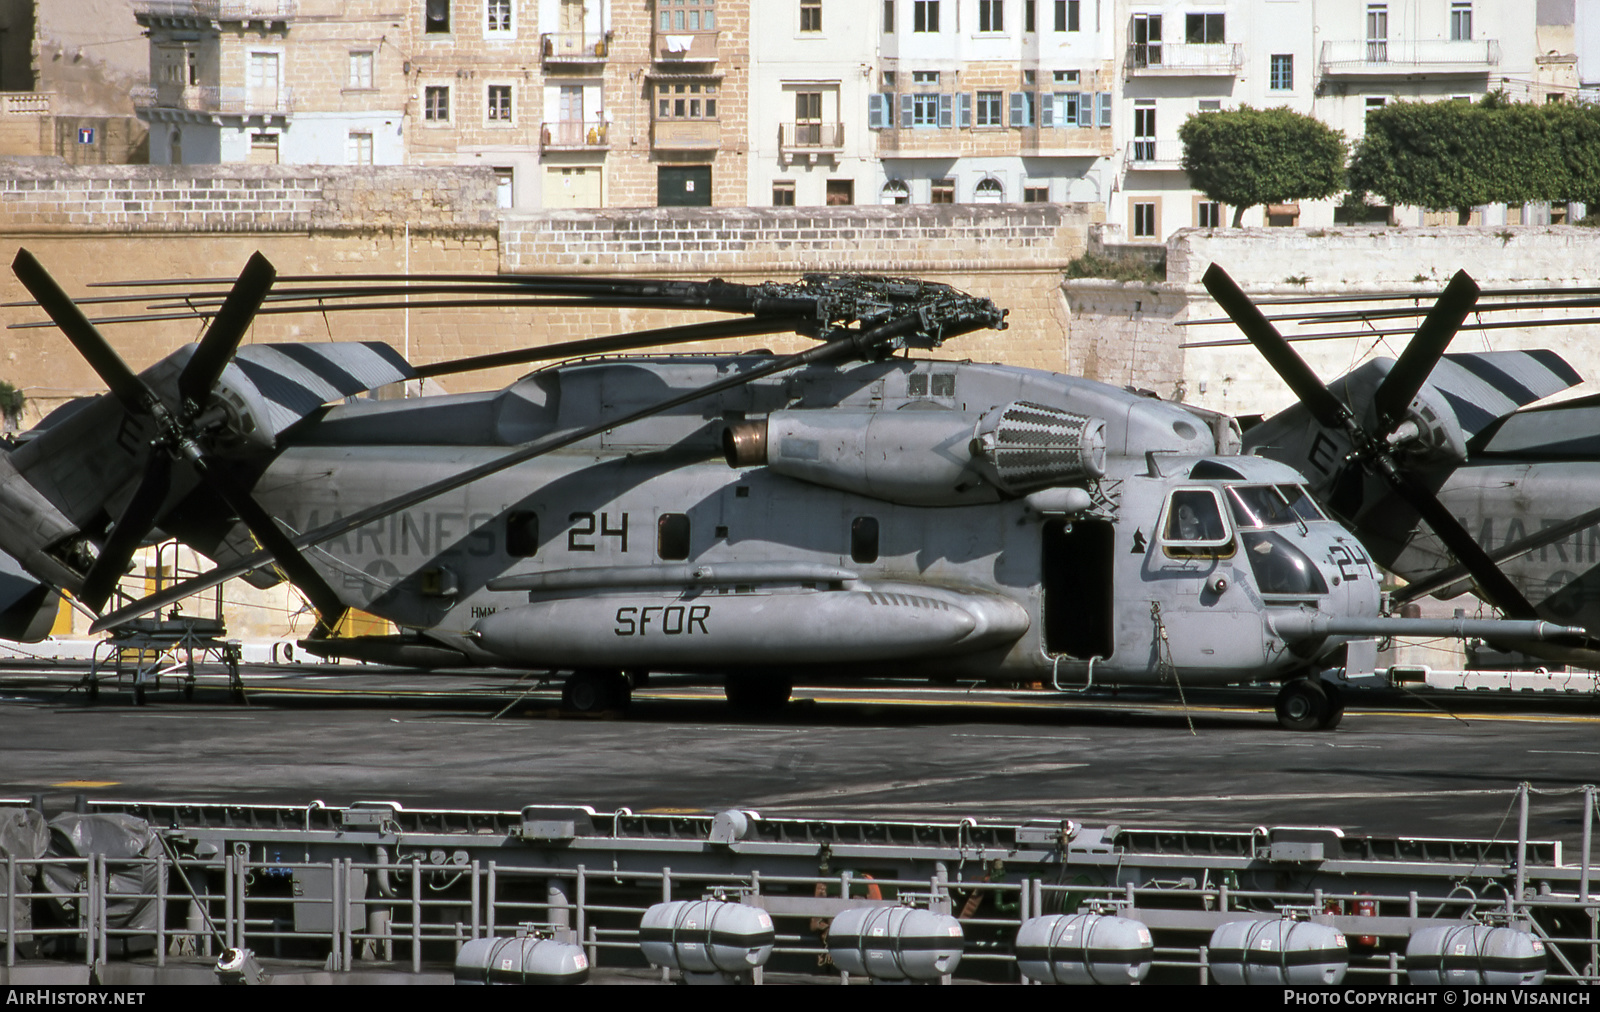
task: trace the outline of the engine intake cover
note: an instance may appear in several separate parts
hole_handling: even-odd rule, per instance
[[[1105,472],[1106,426],[1104,420],[1020,400],[989,411],[978,421],[974,451],[991,471],[991,481],[1005,491],[1017,496],[1032,490],[1102,477]]]

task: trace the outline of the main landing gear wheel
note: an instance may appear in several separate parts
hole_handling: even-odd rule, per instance
[[[728,675],[725,681],[725,695],[733,710],[748,714],[767,714],[779,712],[788,702],[792,694],[793,684],[789,677],[742,673]]]
[[[579,670],[563,686],[562,708],[576,712],[587,713],[626,709],[631,699],[631,689],[627,679],[619,671]]]
[[[1343,692],[1336,687],[1327,685],[1320,679],[1299,678],[1286,683],[1280,690],[1275,701],[1275,711],[1280,725],[1286,729],[1302,731],[1335,729],[1341,721],[1344,709]]]

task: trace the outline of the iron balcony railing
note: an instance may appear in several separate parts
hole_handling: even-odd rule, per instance
[[[592,63],[606,60],[609,53],[610,34],[590,32],[557,32],[541,34],[541,50],[544,63]]]
[[[1130,168],[1169,169],[1179,167],[1182,161],[1183,145],[1180,140],[1135,139],[1127,144],[1126,159]]]
[[[1236,43],[1135,43],[1128,46],[1126,67],[1131,75],[1148,76],[1201,76],[1237,74],[1243,67],[1243,46]]]
[[[282,87],[274,89],[206,86],[158,86],[134,88],[131,95],[136,108],[169,109],[229,115],[292,115],[294,111],[294,96],[292,88]]]
[[[842,123],[816,122],[780,123],[780,148],[785,151],[797,150],[803,152],[826,151],[841,151],[844,144],[844,128]]]
[[[598,119],[570,120],[546,121],[541,126],[541,150],[600,150],[608,147],[608,124]]]
[[[1500,45],[1494,40],[1441,40],[1386,39],[1326,41],[1321,45],[1320,59],[1323,72],[1335,74],[1371,74],[1376,75],[1413,72],[1485,72],[1499,65],[1501,57]]]
[[[295,0],[133,0],[133,9],[136,19],[190,19],[223,22],[289,21],[296,17],[298,4]]]

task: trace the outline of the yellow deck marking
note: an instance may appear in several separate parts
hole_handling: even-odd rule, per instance
[[[51,784],[52,787],[65,788],[100,788],[119,785],[119,781],[98,781],[76,780]]]

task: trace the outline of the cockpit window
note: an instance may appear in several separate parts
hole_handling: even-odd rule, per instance
[[[1237,485],[1228,487],[1230,509],[1237,524],[1243,528],[1264,528],[1311,520],[1319,520],[1323,517],[1302,487],[1291,485]]]
[[[1163,537],[1166,542],[1185,546],[1214,547],[1231,544],[1231,534],[1221,515],[1220,503],[1215,493],[1207,488],[1173,491],[1169,499]]]
[[[1309,521],[1325,520],[1325,516],[1305,488],[1299,485],[1279,485],[1277,490],[1286,497],[1292,510],[1303,519]]]

